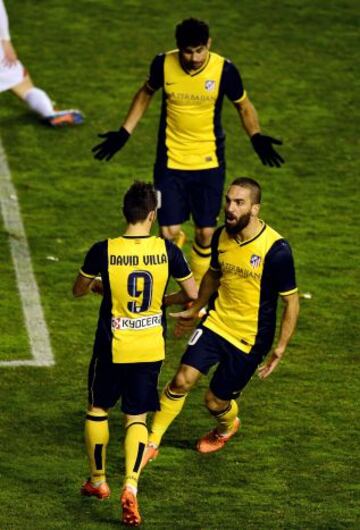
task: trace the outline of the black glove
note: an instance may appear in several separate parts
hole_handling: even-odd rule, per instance
[[[122,126],[118,131],[112,131],[102,134],[98,134],[98,137],[102,138],[106,138],[106,140],[92,148],[92,152],[94,153],[94,157],[99,160],[104,160],[109,161],[115,154],[118,151],[125,145],[130,136],[127,130]]]
[[[280,167],[281,163],[285,162],[283,158],[273,149],[272,144],[282,145],[282,141],[276,139],[269,136],[262,135],[261,133],[255,133],[251,138],[252,145],[257,154],[264,165],[268,165],[272,167]]]

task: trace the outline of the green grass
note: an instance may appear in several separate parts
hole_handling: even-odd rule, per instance
[[[14,44],[37,84],[45,89],[60,106],[79,106],[88,117],[84,127],[56,132],[42,127],[10,93],[1,94],[0,130],[17,190],[56,361],[55,368],[0,368],[2,409],[0,429],[0,528],[5,530],[110,529],[119,527],[119,493],[123,474],[122,423],[120,412],[113,411],[108,471],[114,495],[108,503],[79,498],[78,489],[88,470],[82,438],[84,410],[86,406],[86,375],[97,318],[98,298],[92,297],[79,301],[71,300],[71,285],[88,247],[96,240],[115,235],[123,228],[120,211],[122,193],[134,178],[151,180],[160,98],[155,100],[126,148],[109,164],[95,162],[90,153],[97,133],[119,126],[134,92],[146,76],[149,62],[157,52],[173,48],[173,25],[190,14],[207,19],[211,24],[215,50],[231,58],[239,67],[250,96],[258,109],[264,131],[285,140],[281,151],[287,162],[281,170],[262,168],[246,139],[231,105],[225,102],[223,119],[227,134],[228,180],[243,174],[259,178],[264,190],[263,217],[290,240],[294,250],[300,289],[312,292],[312,300],[302,302],[298,331],[280,368],[265,383],[254,378],[241,399],[242,431],[223,452],[204,458],[193,450],[196,438],[212,424],[201,402],[206,380],[192,393],[182,414],[166,435],[159,459],[146,470],[141,479],[140,500],[145,530],[292,529],[359,529],[358,410],[356,406],[359,340],[357,263],[359,222],[358,193],[357,92],[356,65],[358,13],[355,0],[289,0],[285,2],[183,1],[164,2],[59,0],[33,2],[14,0],[7,2]],[[2,300],[0,306],[1,360],[30,357],[6,234],[0,221]],[[184,348],[184,341],[175,341],[169,333],[167,360],[161,376],[161,385],[172,375]],[[50,255],[58,257],[57,263],[46,258]]]

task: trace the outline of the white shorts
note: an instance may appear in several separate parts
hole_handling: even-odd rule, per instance
[[[24,79],[27,73],[25,68],[19,60],[12,67],[4,66],[3,61],[4,56],[2,47],[0,44],[0,92],[2,92],[12,88],[21,83]]]

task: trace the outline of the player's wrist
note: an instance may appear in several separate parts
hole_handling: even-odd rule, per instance
[[[274,348],[273,352],[276,357],[281,358],[284,356],[286,349],[286,347],[284,346],[279,346],[279,345],[275,348]]]

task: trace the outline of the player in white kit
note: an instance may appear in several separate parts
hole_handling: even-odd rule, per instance
[[[12,44],[9,29],[8,17],[3,0],[0,0],[0,92],[10,90],[27,104],[29,108],[38,114],[48,124],[55,127],[60,127],[66,125],[73,125],[82,123],[85,120],[83,114],[78,110],[73,109],[60,111],[55,110],[51,101],[46,92],[34,85],[26,69],[18,59],[16,52]]]

